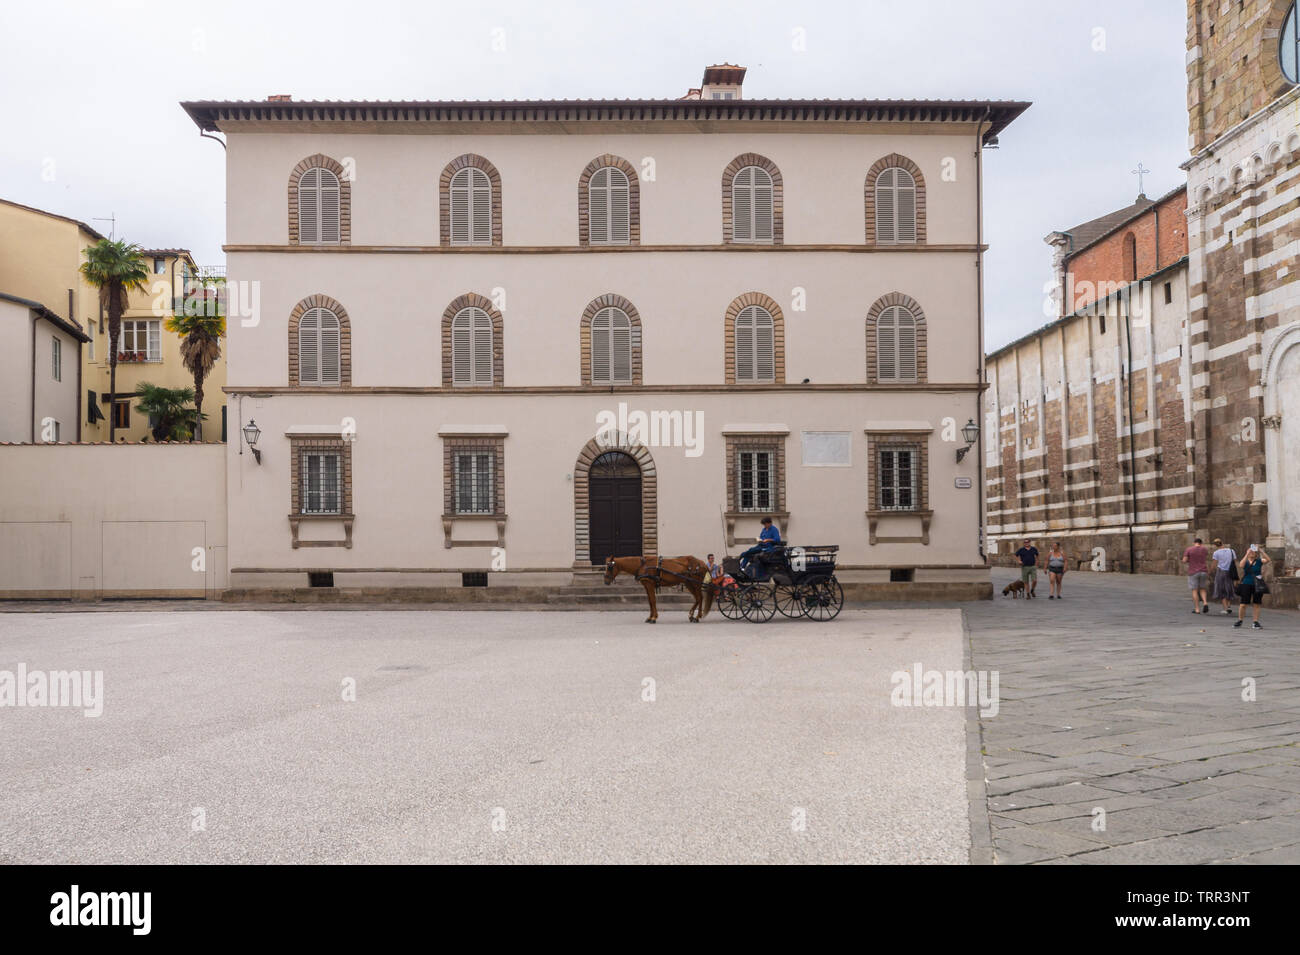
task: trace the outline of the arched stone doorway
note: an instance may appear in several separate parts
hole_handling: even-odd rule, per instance
[[[1300,390],[1300,321],[1284,326],[1266,347],[1264,366],[1261,377],[1264,395],[1263,437],[1265,446],[1268,507],[1268,547],[1283,549],[1284,570],[1290,573],[1300,566],[1300,477]]]
[[[602,565],[607,557],[657,554],[657,475],[652,457],[645,446],[628,444],[625,436],[619,435],[608,440],[591,439],[579,455],[574,470],[575,502],[575,566]]]

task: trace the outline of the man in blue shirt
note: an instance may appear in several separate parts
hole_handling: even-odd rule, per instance
[[[1026,588],[1025,598],[1035,598],[1037,575],[1037,561],[1039,552],[1030,539],[1025,539],[1023,545],[1016,553],[1016,557],[1020,559],[1021,569],[1021,579]]]
[[[758,543],[740,555],[740,564],[746,575],[757,579],[761,574],[761,567],[758,576],[750,571],[751,560],[755,555],[772,550],[781,544],[781,538],[780,533],[770,516],[766,516],[761,520],[762,530],[759,536]]]

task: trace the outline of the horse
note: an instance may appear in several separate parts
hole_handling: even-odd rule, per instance
[[[604,584],[609,585],[622,573],[634,576],[645,588],[649,604],[650,615],[644,622],[654,624],[658,618],[656,592],[661,587],[684,587],[693,595],[694,602],[688,613],[688,622],[699,622],[711,609],[715,589],[707,580],[707,566],[698,558],[691,556],[664,558],[649,556],[607,558],[605,563]]]

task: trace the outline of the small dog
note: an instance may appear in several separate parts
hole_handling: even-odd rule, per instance
[[[1005,597],[1010,596],[1014,598],[1023,598],[1025,595],[1025,583],[1021,580],[1015,580],[1009,584],[1003,589],[1002,594]]]

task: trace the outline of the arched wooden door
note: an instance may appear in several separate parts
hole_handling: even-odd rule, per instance
[[[590,558],[593,565],[603,564],[608,557],[638,556],[642,554],[642,496],[640,467],[632,457],[620,451],[611,451],[600,455],[592,464],[589,473],[589,510]]]

